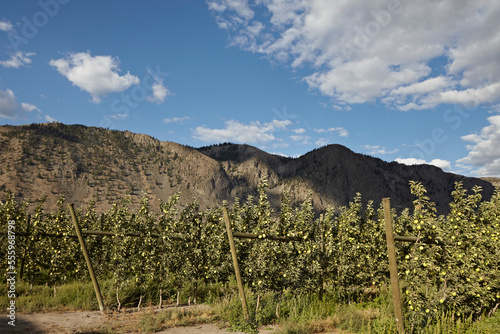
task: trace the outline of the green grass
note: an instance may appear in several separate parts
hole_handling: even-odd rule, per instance
[[[139,316],[138,327],[143,333],[153,333],[157,331],[172,327],[191,326],[207,323],[211,323],[213,319],[213,312],[210,310],[201,310],[196,309],[192,310],[178,309],[171,309],[158,312],[147,311]]]
[[[232,329],[249,332],[255,332],[257,328],[275,323],[280,329],[279,333],[288,334],[308,334],[326,332],[336,330],[342,330],[346,333],[397,333],[396,325],[394,321],[392,299],[387,289],[382,288],[379,297],[369,302],[353,304],[347,304],[336,301],[335,292],[326,293],[321,300],[317,294],[301,295],[296,295],[288,290],[280,296],[270,293],[260,296],[260,309],[256,311],[256,294],[250,290],[246,292],[250,313],[250,320],[246,322],[242,315],[242,310],[238,295],[228,296],[215,305],[216,317],[229,323]],[[440,334],[453,334],[500,333],[500,311],[489,318],[484,317],[475,321],[470,318],[458,319],[447,315],[443,315],[433,323],[429,324],[422,330],[412,330],[411,324],[407,324],[406,329],[407,333]],[[279,299],[279,319],[276,315],[276,305]]]
[[[21,281],[16,283],[16,307],[18,311],[27,312],[25,313],[52,311],[57,310],[85,310],[98,309],[98,306],[93,288],[91,283],[81,282],[74,282],[56,287],[54,296],[54,288],[46,286],[35,286],[31,289],[29,284]],[[0,307],[7,307],[9,300],[7,297],[6,290],[2,287],[0,302]]]

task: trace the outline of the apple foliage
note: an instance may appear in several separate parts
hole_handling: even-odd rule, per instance
[[[243,282],[259,295],[270,291],[280,293],[287,289],[301,293],[334,290],[340,300],[351,302],[367,301],[377,297],[382,287],[389,284],[387,249],[383,209],[370,201],[364,204],[361,194],[357,194],[348,205],[336,208],[330,207],[320,216],[314,211],[311,193],[299,206],[294,206],[289,193],[284,190],[279,208],[273,209],[267,195],[267,183],[264,179],[255,195],[241,201],[238,197],[228,209],[233,231],[257,234],[258,240],[235,239]],[[410,182],[410,190],[415,198],[412,207],[399,212],[392,210],[395,235],[418,237],[416,242],[398,242],[396,246],[399,277],[407,320],[415,328],[419,328],[446,312],[458,317],[467,316],[475,317],[496,311],[500,303],[500,189],[496,191],[490,200],[483,200],[479,186],[467,191],[460,182],[455,184],[448,215],[439,215],[424,186],[417,182]],[[100,277],[114,277],[119,303],[119,293],[125,286],[133,284],[143,293],[153,281],[161,292],[168,286],[176,286],[178,290],[188,281],[192,287],[192,299],[196,300],[196,286],[201,281],[208,283],[229,282],[233,269],[221,207],[202,208],[196,199],[185,205],[179,205],[179,194],[175,194],[166,202],[161,202],[159,212],[152,212],[146,196],[142,198],[139,208],[132,210],[130,196],[99,215],[93,201],[76,212],[82,229],[114,232],[115,236],[85,236],[95,270]],[[35,284],[60,284],[68,280],[89,279],[77,240],[71,237],[74,230],[64,198],[60,198],[56,212],[45,214],[43,197],[28,215],[28,202],[18,202],[12,193],[6,192],[0,206],[0,231],[6,231],[8,221],[15,220],[19,235],[16,240],[16,269],[20,272],[23,263],[23,279]],[[1,269],[4,274],[8,271],[7,237],[0,240]],[[301,241],[274,241],[267,236],[291,237]],[[29,227],[29,236],[22,235]]]

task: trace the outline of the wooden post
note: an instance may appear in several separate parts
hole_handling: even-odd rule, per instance
[[[247,321],[249,319],[248,308],[245,295],[242,281],[238,261],[234,241],[231,225],[228,212],[226,207],[223,207],[223,211],[229,242],[231,252],[233,261],[236,278],[243,309],[244,316]]]
[[[324,218],[323,214],[320,214],[319,221],[320,244],[320,253],[319,257],[320,265],[320,270],[319,285],[320,289],[319,294],[319,299],[322,300],[324,292],[324,273],[326,268],[325,267],[325,257],[324,236]]]
[[[388,250],[389,264],[394,309],[395,315],[395,319],[398,331],[400,334],[404,334],[404,320],[402,310],[398,276],[396,257],[394,242],[393,227],[392,217],[390,203],[390,198],[383,198],[384,215],[386,228],[387,250]]]
[[[84,241],[82,235],[77,219],[74,209],[73,204],[69,204],[69,207],[72,218],[74,224],[78,239],[80,243],[86,262],[89,271],[96,295],[100,310],[101,314],[104,313],[104,307],[100,290],[97,280],[95,276],[92,264]]]

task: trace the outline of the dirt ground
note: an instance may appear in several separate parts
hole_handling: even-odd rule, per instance
[[[29,314],[17,313],[16,316],[15,327],[8,324],[9,320],[6,315],[2,316],[3,320],[0,323],[0,334],[18,333],[43,334],[49,333],[66,334],[93,334],[102,332],[96,330],[100,329],[112,333],[119,327],[121,333],[137,333],[138,327],[133,325],[137,324],[139,312],[113,313],[101,314],[97,311],[77,311],[75,312],[60,312],[38,313]],[[156,332],[162,334],[193,334],[197,333],[216,334],[229,333],[226,329],[220,328],[214,324],[201,324],[193,326],[168,328],[164,330]],[[260,330],[259,333],[265,334],[273,331],[269,328]],[[236,334],[244,334],[239,332],[230,332]]]

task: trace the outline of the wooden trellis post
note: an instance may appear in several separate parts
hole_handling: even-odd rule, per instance
[[[236,252],[234,242],[234,238],[253,239],[266,239],[285,242],[286,241],[302,241],[302,239],[297,237],[275,236],[271,236],[267,235],[263,238],[257,234],[246,233],[238,232],[233,232],[230,221],[228,212],[226,207],[223,207],[223,212],[231,251],[235,272],[237,282],[242,303],[245,319],[249,319],[247,303],[245,295],[242,281]]]
[[[244,316],[247,321],[249,319],[248,308],[243,285],[240,272],[234,241],[233,234],[230,221],[228,212],[226,207],[223,207],[223,211],[224,217],[226,224],[226,228],[228,236],[232,257],[236,278],[243,309]]]
[[[74,209],[73,204],[69,204],[69,208],[75,228],[77,236],[81,246],[91,278],[94,288],[99,306],[100,312],[104,314],[104,306],[103,302],[102,297],[98,283],[94,273],[93,267],[84,241],[82,235],[77,219]]]
[[[393,225],[391,210],[390,205],[390,198],[383,198],[383,202],[384,214],[386,230],[387,246],[389,261],[389,266],[392,292],[394,309],[395,315],[395,319],[398,331],[400,334],[404,334],[404,321],[401,302],[399,283],[397,266],[395,248],[394,242]]]
[[[78,239],[89,271],[94,288],[101,313],[104,313],[104,306],[99,286],[93,268],[83,236],[93,235],[96,236],[115,236],[119,234],[122,235],[136,237],[144,237],[145,235],[140,233],[126,232],[119,233],[106,231],[81,230],[75,213],[73,204],[69,204],[69,209],[75,229],[77,235],[65,234],[58,234],[41,232],[37,232],[37,235],[43,237],[49,237],[60,238],[65,237]],[[25,257],[27,256],[31,242],[29,238],[31,234],[31,218],[28,216],[27,224],[27,228],[25,232],[21,232],[15,233],[19,236],[24,236],[28,238],[27,246],[25,247],[21,262],[20,277],[22,278],[24,271],[24,267]],[[185,238],[173,236],[172,239],[177,240],[186,240]],[[149,235],[154,238],[158,238],[161,236],[154,234]],[[9,232],[4,231],[0,231],[0,235],[5,235]]]

